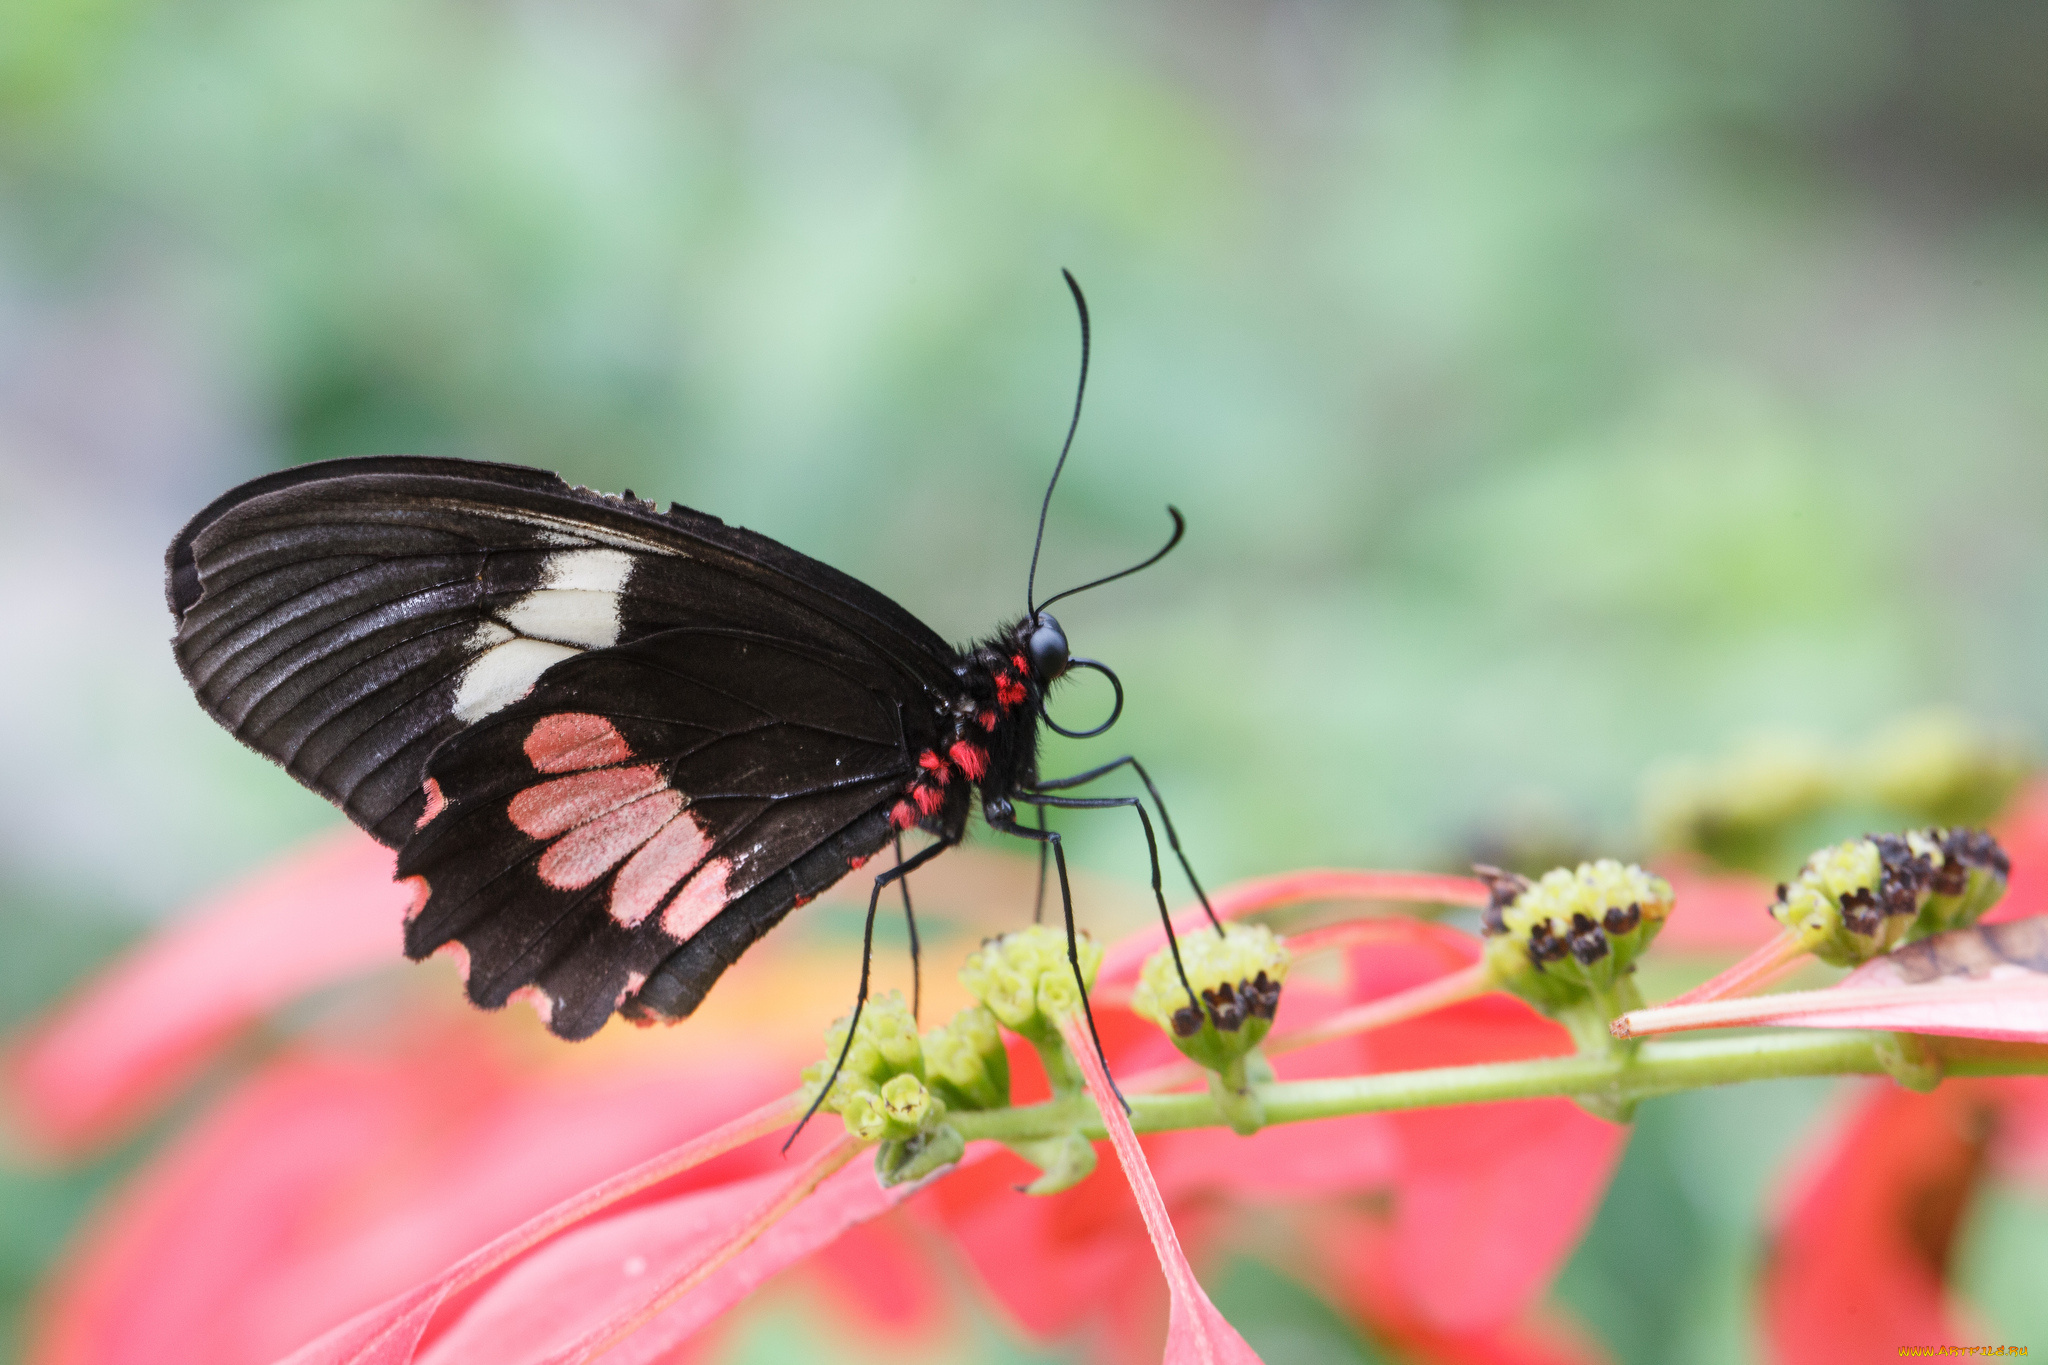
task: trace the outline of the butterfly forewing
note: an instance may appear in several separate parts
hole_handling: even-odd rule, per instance
[[[528,692],[547,669],[568,659],[684,626],[733,628],[817,651],[914,708],[948,683],[951,651],[927,628],[880,593],[767,539],[697,513],[572,489],[553,475],[520,467],[383,457],[304,466],[244,485],[202,512],[171,545],[166,591],[177,623],[176,654],[204,707],[242,740],[278,761],[388,845],[402,844],[425,810],[421,775],[434,748]]]

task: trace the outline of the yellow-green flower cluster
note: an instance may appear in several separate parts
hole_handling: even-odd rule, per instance
[[[1264,926],[1228,925],[1221,934],[1206,929],[1179,940],[1179,958],[1188,978],[1183,982],[1171,948],[1161,948],[1146,961],[1131,1000],[1133,1010],[1159,1024],[1187,1056],[1213,1071],[1222,1071],[1257,1045],[1271,1028],[1290,961],[1286,946]],[[1195,990],[1200,1003],[1189,1001],[1188,988]]]
[[[1487,963],[1498,982],[1547,1010],[1576,1004],[1595,994],[1605,995],[1630,971],[1672,910],[1673,894],[1668,882],[1635,866],[1607,859],[1549,871],[1536,881],[1487,871],[1494,895],[1483,916]]]
[[[961,1010],[949,1024],[938,1026],[926,1033],[922,1043],[927,1084],[951,1108],[969,1110],[1001,1108],[1010,1102],[1010,1081],[1007,1055],[994,1016],[985,1006],[975,1006]]]
[[[899,992],[891,992],[866,1004],[849,1048],[846,1019],[837,1022],[828,1034],[826,1056],[803,1071],[808,1097],[814,1097],[844,1050],[845,1061],[820,1107],[840,1114],[850,1134],[867,1141],[909,1138],[944,1114],[944,1104],[925,1086],[925,1059],[913,1016]]]
[[[1995,840],[1981,830],[1937,828],[1853,839],[1821,849],[1809,857],[1796,878],[1780,886],[1771,914],[1799,937],[1800,946],[1830,964],[1851,966],[1925,935],[1971,924],[2003,894],[2010,862]]]
[[[1044,926],[1034,926],[986,941],[962,969],[960,980],[1004,1026],[1037,1043],[1057,1040],[1057,1020],[1082,1006],[1081,984],[1076,980],[1065,934]],[[1077,952],[1083,980],[1091,985],[1102,958],[1102,950],[1084,934],[1077,938]]]

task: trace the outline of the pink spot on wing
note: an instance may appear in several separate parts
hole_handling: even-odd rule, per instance
[[[570,772],[621,763],[632,757],[630,748],[614,725],[603,717],[585,713],[563,713],[542,717],[534,726],[524,743],[524,752],[539,771],[550,773]]]
[[[682,809],[683,799],[679,792],[664,787],[579,826],[552,844],[538,863],[537,871],[544,882],[557,890],[572,890],[587,886],[643,845]]]
[[[684,809],[628,860],[613,884],[610,901],[610,916],[623,928],[637,927],[701,862],[712,846],[708,835],[695,816]]]
[[[728,903],[727,883],[732,867],[728,859],[718,858],[705,862],[663,912],[661,926],[666,936],[679,941],[686,940],[696,933]]]
[[[615,1010],[620,1007],[643,986],[647,978],[646,973],[629,971],[625,983],[617,994],[614,1003]]]
[[[544,1024],[551,1023],[555,1002],[547,993],[537,986],[529,985],[514,990],[508,998],[508,1002],[523,1002],[531,1006]]]
[[[412,888],[412,899],[404,917],[406,922],[410,923],[424,910],[431,896],[431,892],[427,879],[423,876],[413,876],[403,880],[402,884]]]
[[[432,778],[427,778],[423,786],[425,805],[422,813],[416,822],[416,829],[422,828],[442,813],[446,808],[447,802],[438,781]]]
[[[450,940],[435,950],[431,957],[448,959],[452,962],[464,982],[468,981],[471,963],[469,951],[466,946],[458,940]]]
[[[515,794],[507,809],[512,822],[524,833],[537,839],[550,839],[664,787],[658,767],[643,764],[628,768],[600,769],[542,783]]]

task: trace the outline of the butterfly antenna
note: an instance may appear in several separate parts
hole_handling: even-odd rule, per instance
[[[1173,550],[1184,536],[1186,525],[1184,518],[1177,509],[1169,505],[1168,512],[1175,526],[1166,544],[1149,557],[1130,567],[1056,594],[1039,605],[1034,611],[1048,607],[1055,602],[1129,576],[1157,563]]]
[[[1044,495],[1027,580],[1027,616],[1035,617],[1037,608],[1032,605],[1035,587],[1035,571],[1039,558],[1051,498],[1076,434],[1084,397],[1089,365],[1091,332],[1089,311],[1082,290],[1071,273],[1063,268],[1061,273],[1072,294],[1077,309],[1081,332],[1081,361],[1075,401],[1070,423],[1054,472]]]

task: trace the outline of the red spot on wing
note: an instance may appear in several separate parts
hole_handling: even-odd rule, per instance
[[[547,885],[560,890],[573,890],[589,885],[642,846],[669,823],[683,807],[682,794],[663,788],[577,827],[552,844],[540,860],[536,871]]]
[[[675,886],[691,874],[710,851],[711,839],[693,814],[683,809],[628,860],[613,884],[610,902],[610,916],[624,928],[634,928],[647,918]]]
[[[404,884],[412,888],[412,900],[403,917],[408,924],[416,918],[425,908],[430,898],[431,893],[427,878],[417,875],[404,879]]]
[[[804,895],[796,897],[792,904],[792,909],[799,908],[807,905],[813,901],[814,897],[810,895]]]
[[[621,763],[632,757],[630,748],[614,725],[603,717],[586,713],[563,713],[546,716],[537,721],[524,743],[524,751],[537,770],[549,773],[570,772]]]
[[[534,985],[526,985],[515,990],[508,997],[509,1001],[527,1003],[533,1008],[544,1024],[551,1023],[555,1001],[539,987]]]
[[[423,786],[425,805],[422,813],[416,822],[416,829],[422,828],[442,813],[446,808],[446,799],[437,780],[430,777],[425,782]]]
[[[452,961],[462,980],[466,983],[469,977],[471,964],[469,950],[460,940],[450,940],[435,950],[431,957],[438,958],[445,958]]]
[[[628,971],[625,983],[615,997],[614,1008],[618,1009],[645,984],[646,974],[641,972]]]
[[[987,770],[987,755],[983,750],[964,740],[954,742],[948,754],[969,780],[979,781]]]
[[[899,801],[891,810],[891,825],[898,829],[909,829],[918,822],[917,810],[908,801]]]
[[[508,814],[520,831],[536,839],[550,839],[664,787],[659,768],[648,764],[631,767],[595,770],[542,783],[517,793],[509,803]]]
[[[858,855],[848,859],[848,867],[849,871],[858,869],[863,866],[868,859],[867,855]]]
[[[727,885],[732,866],[728,859],[716,858],[703,864],[663,912],[661,923],[663,932],[671,938],[680,941],[689,939],[725,907],[729,900]]]

